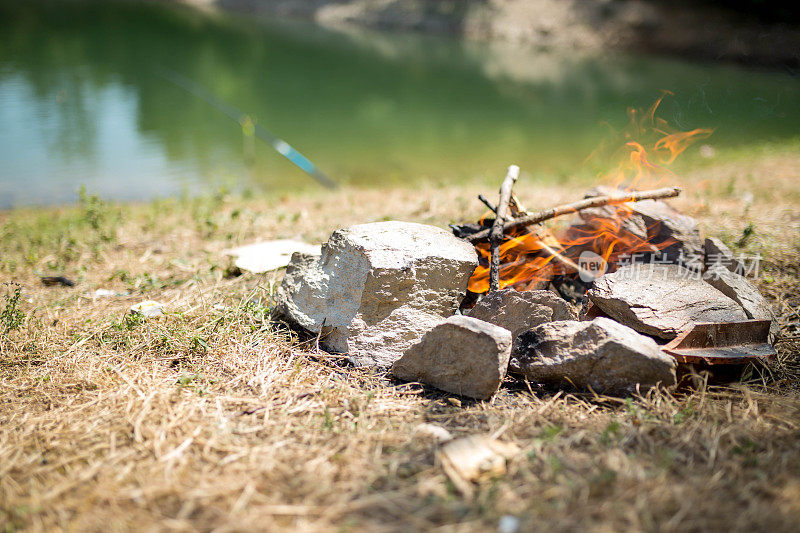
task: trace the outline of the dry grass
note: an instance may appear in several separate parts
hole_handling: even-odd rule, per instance
[[[800,156],[775,155],[744,163],[714,166],[684,180],[688,193],[675,204],[700,220],[706,231],[735,243],[751,222],[756,230],[742,241],[743,251],[762,253],[767,262],[759,285],[779,308],[784,335],[778,364],[753,382],[722,388],[704,386],[674,395],[658,392],[632,399],[597,398],[565,391],[533,390],[512,381],[490,402],[474,402],[350,367],[303,344],[267,317],[277,275],[226,277],[228,263],[218,253],[226,247],[259,239],[296,236],[321,241],[334,229],[351,223],[393,218],[438,224],[474,218],[481,213],[474,194],[487,188],[478,184],[385,191],[349,190],[282,199],[232,199],[224,196],[132,206],[107,206],[88,197],[78,209],[0,213],[0,276],[21,285],[19,328],[0,327],[0,523],[8,530],[216,530],[282,529],[321,530],[495,529],[502,515],[516,515],[523,530],[794,530],[800,521],[800,343],[798,176]],[[461,497],[435,462],[436,442],[413,430],[421,422],[441,425],[457,435],[498,432],[523,450],[509,462],[509,473],[480,486],[473,501]],[[517,192],[536,208],[579,197],[585,184],[534,185],[521,180]],[[166,303],[167,316],[146,321],[129,318],[128,306],[148,298]],[[79,281],[75,288],[41,286],[36,275],[55,272]],[[104,299],[85,296],[101,286],[130,295]],[[0,290],[0,311],[9,308],[13,286]]]

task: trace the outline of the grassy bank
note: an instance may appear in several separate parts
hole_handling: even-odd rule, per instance
[[[510,383],[491,401],[476,402],[413,385],[399,384],[380,374],[353,368],[300,342],[267,316],[279,274],[235,276],[221,250],[262,239],[297,237],[319,243],[339,226],[394,218],[439,225],[478,218],[482,210],[474,195],[492,190],[478,183],[388,190],[349,189],[282,198],[211,196],[138,205],[113,205],[84,194],[78,207],[0,212],[0,290],[0,522],[8,530],[212,530],[269,529],[273,528],[398,530],[433,528],[472,530],[494,529],[503,514],[518,516],[524,529],[571,530],[791,530],[800,520],[800,313],[799,155],[773,153],[732,163],[717,163],[680,179],[687,192],[672,204],[700,221],[704,233],[719,236],[739,251],[764,257],[758,284],[778,310],[784,335],[775,367],[750,374],[750,381],[723,388],[699,385],[696,391],[627,399],[601,398]],[[481,485],[472,502],[457,493],[435,461],[435,442],[413,429],[422,422],[442,425],[457,435],[497,432],[521,448],[505,475]],[[532,209],[579,198],[588,184],[575,181],[538,185],[521,179],[516,190]],[[149,298],[165,303],[165,317],[143,320],[128,315],[129,306]],[[38,275],[59,274],[76,281],[75,287],[43,287]],[[97,288],[111,289],[118,297],[94,298]]]

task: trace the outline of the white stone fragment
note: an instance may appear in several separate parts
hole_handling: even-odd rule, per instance
[[[223,253],[234,257],[234,263],[239,269],[255,273],[263,273],[285,267],[290,262],[292,254],[299,252],[310,254],[320,254],[320,245],[313,245],[300,241],[288,239],[261,242],[228,250]]]
[[[440,443],[444,443],[453,439],[452,434],[445,428],[435,424],[425,423],[421,423],[414,428],[414,432],[419,435],[433,438],[435,440]]]
[[[162,303],[151,300],[147,300],[133,305],[130,309],[131,313],[143,316],[148,318],[160,316],[164,314],[164,307]]]

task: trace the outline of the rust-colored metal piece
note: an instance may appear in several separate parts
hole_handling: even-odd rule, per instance
[[[716,323],[698,323],[662,347],[663,351],[673,356],[681,363],[701,363],[709,365],[729,364],[743,364],[759,360],[769,360],[778,355],[768,341],[770,320],[748,320],[747,321]]]

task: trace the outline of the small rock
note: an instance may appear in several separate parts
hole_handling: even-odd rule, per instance
[[[603,317],[588,321],[560,321],[543,324],[520,336],[520,345],[511,358],[510,371],[520,374],[532,381],[547,383],[569,383],[580,388],[608,394],[626,394],[636,392],[637,384],[643,391],[659,384],[669,388],[676,384],[676,360],[662,351],[654,340],[608,318]]]
[[[474,484],[506,473],[507,460],[519,452],[519,447],[512,443],[501,442],[489,436],[472,435],[447,442],[438,453],[438,457],[444,471],[459,491],[467,498],[471,498],[474,493]]]
[[[94,299],[95,298],[115,297],[117,294],[115,291],[107,289],[99,288],[98,290],[97,288],[93,294]]]
[[[517,291],[511,288],[507,288],[497,291],[492,291],[486,294],[467,314],[471,317],[491,323],[511,331],[512,340],[515,345],[518,335],[540,324],[553,321],[575,319],[573,312],[565,300],[552,292],[545,290]]]
[[[511,334],[508,330],[472,317],[457,315],[451,317],[425,334],[419,343],[412,345],[392,367],[392,375],[407,381],[418,381],[452,393],[479,399],[488,398],[497,391],[506,373],[512,344]]]
[[[754,285],[743,276],[731,271],[720,263],[711,267],[704,275],[704,280],[709,284],[740,305],[749,319],[771,320],[770,333],[770,342],[773,342],[780,332],[773,309]]]
[[[129,295],[130,293],[126,291],[120,292],[102,288],[100,288],[91,293],[85,293],[83,297],[95,299],[117,297],[124,297]]]
[[[621,323],[645,334],[667,339],[675,338],[679,333],[688,329],[696,322],[722,322],[747,320],[747,316],[737,303],[701,279],[697,273],[676,265],[650,264],[636,264],[621,268],[615,272],[600,277],[588,293],[589,298],[602,312]]]
[[[441,426],[427,423],[420,423],[414,429],[415,433],[421,435],[433,438],[439,443],[443,443],[452,440],[453,436],[448,430]]]
[[[704,247],[705,251],[705,270],[708,270],[717,265],[721,265],[730,271],[739,274],[745,273],[744,266],[736,259],[732,250],[719,239],[714,237],[709,237],[705,239]]]
[[[133,305],[130,309],[131,313],[150,318],[160,316],[164,314],[163,309],[163,305],[159,302],[151,300],[147,300]]]
[[[261,242],[224,251],[224,253],[235,257],[234,263],[237,268],[254,273],[263,273],[287,266],[293,254],[297,252],[314,255],[320,255],[320,245],[313,245],[300,241],[288,239]]]
[[[444,319],[454,314],[464,296],[469,278],[477,264],[477,255],[472,245],[437,227],[405,222],[380,222],[360,225],[335,231],[322,249],[321,256],[295,253],[278,292],[276,314],[313,334],[322,334],[320,343],[326,350],[348,354],[349,361],[358,366],[388,367],[428,331]]]

